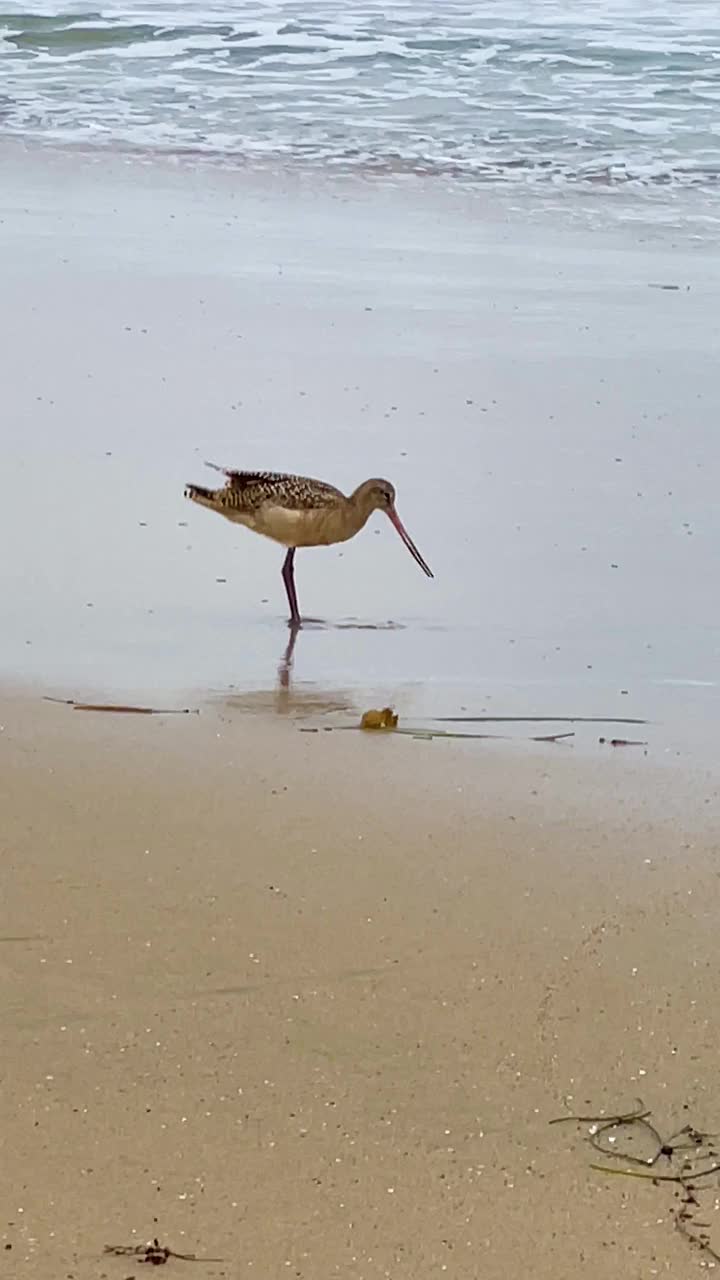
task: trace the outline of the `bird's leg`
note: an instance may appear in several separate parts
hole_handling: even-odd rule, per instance
[[[301,621],[298,605],[294,579],[294,558],[296,548],[292,547],[288,549],[282,570],[282,575],[290,608],[289,626],[294,627],[299,626]]]

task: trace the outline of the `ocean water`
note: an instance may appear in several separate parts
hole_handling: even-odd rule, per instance
[[[418,171],[491,182],[709,187],[720,177],[720,5],[701,0],[451,0],[172,0],[107,0],[104,4],[0,1],[0,132],[60,141],[216,155],[237,163],[269,160],[386,171]]]

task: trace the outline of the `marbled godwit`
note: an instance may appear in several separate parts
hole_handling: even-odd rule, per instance
[[[277,542],[288,548],[282,571],[290,609],[289,625],[297,627],[301,624],[294,579],[294,558],[297,547],[325,546],[348,540],[361,530],[374,510],[384,510],[414,558],[427,576],[432,577],[432,572],[407,533],[395,509],[395,489],[389,481],[382,479],[366,479],[349,497],[329,484],[311,478],[270,472],[241,472],[207,464],[227,477],[224,487],[213,490],[188,483],[184,495],[193,501]]]

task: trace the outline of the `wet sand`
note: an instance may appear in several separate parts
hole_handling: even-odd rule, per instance
[[[716,1129],[717,763],[716,448],[717,249],[700,239],[675,239],[638,221],[611,232],[573,226],[558,207],[525,211],[416,184],[317,183],[7,149],[2,190],[4,411],[0,784],[0,992],[5,1013],[0,1174],[8,1274],[50,1280],[136,1274],[136,1259],[101,1259],[102,1246],[159,1238],[176,1250],[223,1258],[201,1274],[279,1276],[544,1278],[691,1275],[701,1260],[672,1227],[673,1189],[591,1174],[583,1133],[547,1122],[564,1110],[626,1109],[640,1093],[665,1133],[687,1122]],[[380,517],[348,546],[297,556],[300,607],[325,621],[301,633],[289,667],[278,549],[183,503],[184,481],[202,478],[204,460],[317,474],[348,489],[370,472],[396,482],[400,513],[437,576],[429,584]],[[563,724],[470,724],[503,739],[442,741],[344,732],[368,705],[398,708],[403,728],[439,728],[438,716],[592,716],[649,719],[647,726],[578,725],[565,745],[528,741]],[[76,712],[40,694],[198,708],[199,715],[136,718]],[[648,745],[614,749],[597,739],[616,734]],[[702,1212],[714,1220],[714,1188]]]
[[[10,149],[3,153],[2,233],[7,267],[1,305],[6,437],[0,577],[5,609],[1,675],[49,682],[57,692],[268,691],[286,644],[280,549],[183,501],[184,482],[209,477],[202,460],[314,474],[349,489],[368,474],[386,475],[397,485],[399,513],[437,576],[425,579],[381,514],[351,544],[297,555],[297,584],[302,611],[326,623],[301,635],[295,654],[295,682],[319,690],[356,690],[361,701],[394,701],[407,714],[563,714],[640,716],[672,725],[659,746],[684,749],[717,717],[719,621],[713,582],[720,525],[717,503],[717,247],[694,235],[660,231],[639,221],[614,230],[572,225],[561,202],[523,214],[487,191],[463,195],[418,181],[394,185],[240,173]]]
[[[666,780],[648,765],[610,759],[593,772],[561,755],[469,754],[457,745],[360,734],[301,734],[297,725],[224,711],[179,719],[102,717],[15,695],[3,700],[1,955],[5,1031],[1,1240],[12,1245],[9,1274],[48,1280],[136,1274],[129,1260],[101,1260],[103,1245],[140,1243],[154,1235],[176,1250],[223,1258],[201,1274],[281,1276],[533,1275],[569,1280],[584,1268],[594,1277],[693,1274],[698,1260],[671,1225],[672,1190],[593,1174],[582,1134],[547,1122],[565,1111],[623,1110],[640,1094],[666,1133],[685,1123],[717,1127],[716,923],[720,902],[716,862],[717,785],[706,777],[685,792],[685,820],[668,803]],[[716,1220],[712,1191],[702,1210]]]

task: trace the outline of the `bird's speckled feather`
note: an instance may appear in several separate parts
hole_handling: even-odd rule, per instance
[[[317,479],[285,473],[265,472],[243,472],[208,464],[226,476],[226,487],[217,493],[217,499],[220,506],[254,513],[266,503],[291,510],[310,510],[335,506],[346,497],[337,488]]]

